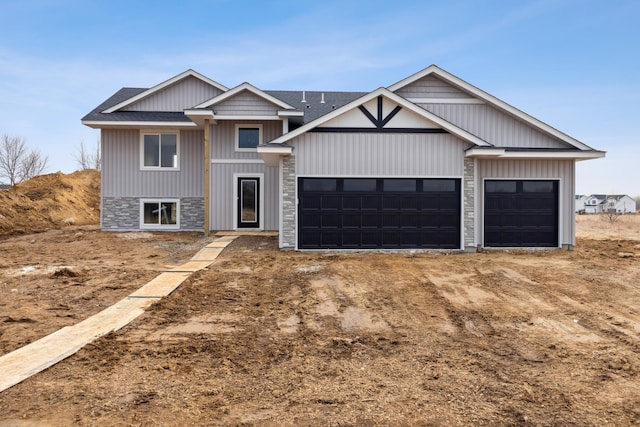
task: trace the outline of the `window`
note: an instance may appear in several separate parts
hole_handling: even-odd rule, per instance
[[[488,193],[516,193],[516,181],[486,181],[485,186],[485,191]]]
[[[236,151],[256,151],[257,146],[262,142],[262,125],[236,125]]]
[[[177,133],[143,133],[141,147],[141,168],[154,170],[159,169],[179,169],[179,145]]]
[[[311,192],[318,191],[324,191],[333,192],[337,190],[337,179],[327,179],[323,178],[313,179],[309,178],[302,181],[303,191]]]
[[[343,187],[344,191],[367,192],[375,192],[377,187],[377,179],[343,179]]]
[[[415,179],[385,179],[383,184],[384,192],[415,192],[417,187]]]
[[[179,200],[141,200],[140,207],[140,227],[150,229],[179,229],[179,220],[178,216],[179,208]]]

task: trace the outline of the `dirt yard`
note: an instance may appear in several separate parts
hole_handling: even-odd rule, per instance
[[[94,342],[70,358],[0,394],[0,426],[117,425],[363,425],[640,425],[640,216],[625,216],[612,225],[600,217],[582,216],[578,218],[578,247],[573,251],[518,251],[469,254],[423,253],[298,253],[278,251],[275,237],[241,237],[228,247],[210,268],[197,274],[127,327]],[[120,299],[155,276],[160,269],[188,258],[207,242],[196,234],[103,233],[92,227],[69,228],[0,239],[0,353],[8,352],[63,326],[74,323]]]

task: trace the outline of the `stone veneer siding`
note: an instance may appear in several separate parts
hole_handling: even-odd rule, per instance
[[[464,216],[463,220],[464,230],[464,247],[465,251],[470,251],[475,252],[477,248],[475,241],[475,160],[472,158],[464,158],[464,165],[463,188],[463,200]]]
[[[282,249],[294,249],[296,245],[296,188],[295,157],[292,155],[282,157],[282,166],[281,170],[282,176],[282,217],[282,224],[280,244]]]
[[[102,201],[102,222],[101,226],[103,230],[135,230],[140,229],[140,198],[134,197],[104,197]],[[204,224],[204,198],[181,198],[180,201],[180,230],[203,230]]]

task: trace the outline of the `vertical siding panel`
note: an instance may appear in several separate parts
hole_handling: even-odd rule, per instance
[[[221,121],[216,124],[211,125],[211,157],[214,159],[260,159],[260,156],[255,152],[235,152],[235,128],[237,124],[253,125],[258,124],[262,124],[263,142],[268,142],[282,135],[282,123],[280,120],[266,121]]]
[[[291,142],[295,146],[296,164],[296,174],[311,176],[323,175],[337,176],[463,176],[463,167],[464,149],[469,145],[450,135],[436,134],[342,134],[308,133]]]
[[[497,146],[506,147],[537,148],[572,148],[567,144],[544,133],[535,129],[531,126],[488,105],[468,104],[419,104],[420,106],[460,127]]]
[[[181,111],[199,104],[222,93],[220,89],[214,87],[194,77],[189,77],[165,89],[135,103],[122,110],[127,111],[156,111],[160,112]]]
[[[264,192],[263,196],[264,206],[264,224],[265,230],[278,230],[278,168],[257,164],[213,164],[211,170],[211,186],[212,196],[210,201],[211,229],[216,230],[233,230],[233,209],[236,202],[233,191],[234,185],[233,174],[241,174],[264,173]]]
[[[115,129],[102,131],[103,150],[105,155],[105,161],[102,175],[103,195],[107,197],[203,197],[203,182],[202,147],[203,131],[180,131],[180,171],[140,171],[140,134],[138,130]]]

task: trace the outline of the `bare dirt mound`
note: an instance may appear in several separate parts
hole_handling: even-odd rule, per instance
[[[18,184],[5,191],[0,191],[0,236],[30,233],[72,225],[93,225],[99,223],[100,209],[100,172],[95,170],[83,170],[70,174],[56,173],[38,176],[30,180]]]

